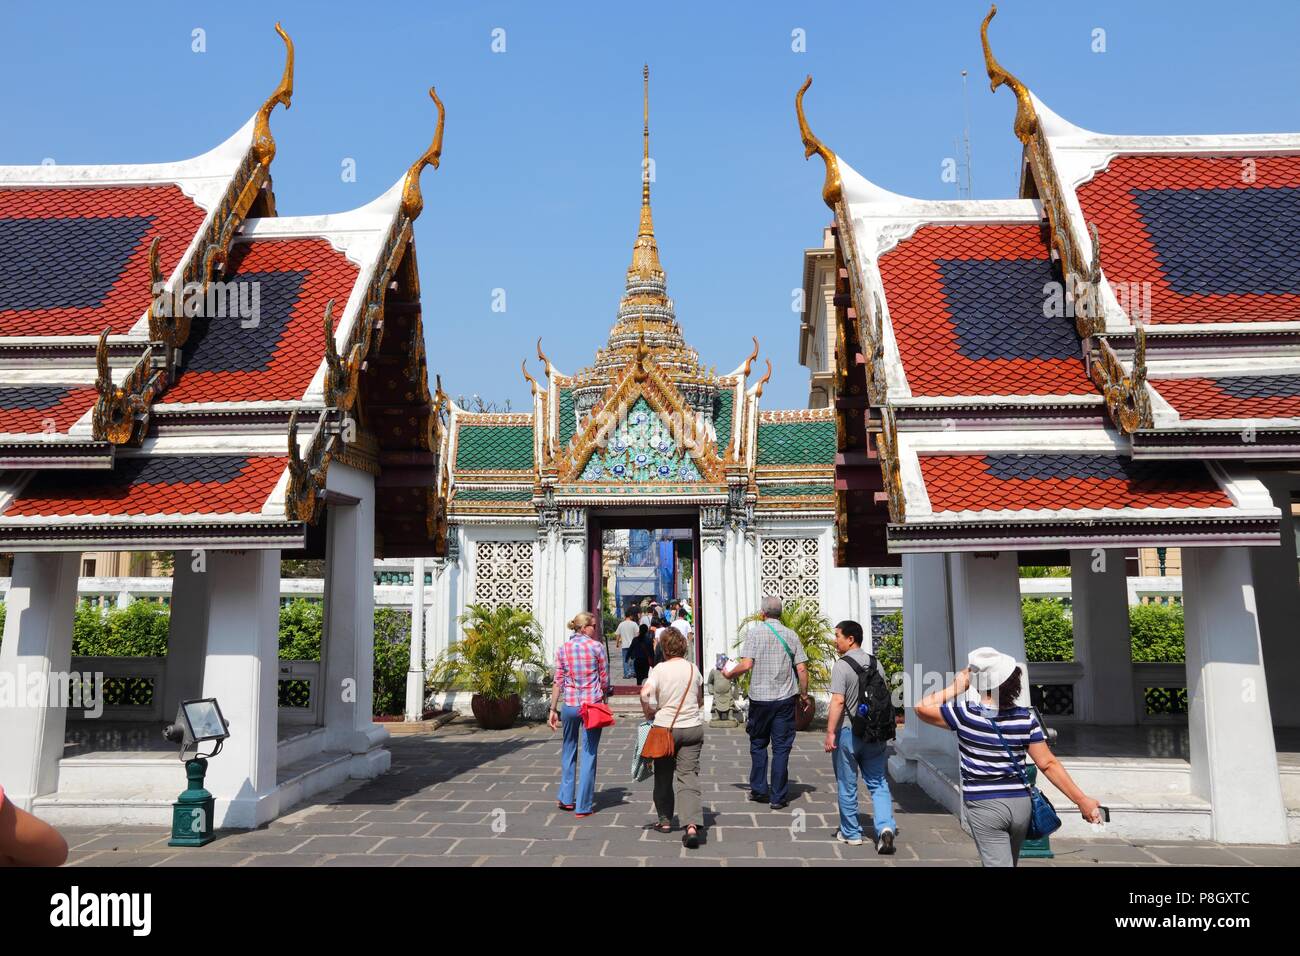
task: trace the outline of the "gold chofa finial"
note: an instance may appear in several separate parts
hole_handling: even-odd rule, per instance
[[[283,74],[280,83],[258,112],[254,130],[253,149],[259,163],[268,168],[274,157],[276,150],[275,142],[270,130],[269,117],[276,104],[282,104],[286,109],[290,109],[293,90],[294,48],[292,40],[277,21],[275,28],[276,32],[283,40],[286,47],[286,59]]]
[[[542,362],[548,378],[551,376],[549,371],[551,364],[542,349],[542,339],[540,336],[537,341],[537,351],[538,359]]]
[[[421,157],[415,161],[407,172],[403,189],[401,209],[408,218],[413,220],[419,216],[423,208],[423,202],[420,187],[420,174],[425,166],[430,165],[435,169],[439,168],[443,141],[445,114],[443,104],[436,94],[435,88],[430,86],[429,95],[438,109],[438,121],[431,145]]]
[[[990,79],[990,88],[992,92],[1005,83],[1013,92],[1017,101],[1017,109],[1013,127],[1016,136],[1023,144],[1027,144],[1037,130],[1038,120],[1028,89],[1022,82],[1003,68],[993,55],[988,38],[988,26],[997,13],[997,4],[993,4],[983,22],[981,28],[981,39],[987,72]]]
[[[755,389],[755,398],[761,398],[764,386],[772,377],[772,365],[770,359],[765,359],[766,371],[763,377],[757,383]]]
[[[632,263],[629,272],[650,278],[663,273],[656,244],[650,202],[650,184],[652,166],[649,153],[648,98],[648,64],[643,69],[643,154],[641,203],[639,227],[634,247]]]
[[[743,367],[743,376],[747,379],[750,373],[752,364],[758,356],[759,352],[759,342],[756,336],[752,337],[754,347],[752,352],[747,358]]]
[[[812,77],[809,73],[796,95],[795,104],[801,139],[805,148],[805,159],[809,158],[815,153],[820,155],[826,165],[826,173],[823,188],[823,199],[832,210],[842,197],[842,183],[836,155],[812,133],[807,122],[803,106],[803,97],[812,84]]]

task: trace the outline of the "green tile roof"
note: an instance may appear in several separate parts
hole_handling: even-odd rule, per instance
[[[828,497],[834,495],[834,485],[830,483],[793,483],[789,484],[759,484],[758,493],[760,497]]]
[[[461,424],[458,430],[458,441],[455,468],[460,471],[467,470],[530,470],[533,466],[533,429],[531,425],[477,425]]]
[[[508,490],[477,488],[463,488],[457,488],[455,495],[455,501],[494,501],[527,502],[532,500],[532,490]]]
[[[573,393],[571,389],[562,389],[559,393],[557,401],[558,421],[558,448],[566,449],[576,430],[576,414],[574,404]]]
[[[729,389],[718,393],[714,414],[714,423],[719,451],[726,448],[732,437],[734,393]]]
[[[789,465],[834,464],[837,448],[836,424],[833,419],[818,420],[760,423],[758,427],[757,465]]]

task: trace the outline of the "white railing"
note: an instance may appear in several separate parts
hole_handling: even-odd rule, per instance
[[[1182,577],[1144,576],[1127,578],[1128,601],[1131,606],[1141,604],[1182,604]],[[1020,578],[1021,598],[1056,599],[1069,606],[1072,600],[1071,577],[1049,577],[1045,578]],[[902,609],[903,597],[903,585],[891,583],[887,585],[872,585],[871,596],[873,614],[886,615]],[[888,575],[873,574],[873,581],[902,581],[902,572],[894,572]]]
[[[166,605],[170,603],[172,578],[168,577],[83,577],[78,582],[78,598],[102,608],[124,607],[136,600],[145,600]],[[299,598],[320,603],[324,598],[324,580],[319,578],[281,578],[280,595],[282,605]],[[375,607],[393,607],[409,609],[413,600],[413,588],[408,585],[381,584],[374,587]],[[4,601],[11,586],[11,577],[0,578],[0,602]],[[425,587],[425,606],[432,606],[436,589]]]

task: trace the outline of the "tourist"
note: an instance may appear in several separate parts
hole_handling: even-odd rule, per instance
[[[887,742],[894,737],[894,714],[889,702],[889,689],[881,662],[862,648],[863,628],[857,621],[844,620],[835,627],[834,636],[837,651],[841,656],[831,670],[830,699],[825,751],[831,754],[837,786],[840,825],[835,834],[837,840],[853,847],[863,843],[858,807],[858,776],[860,772],[871,795],[878,854],[889,855],[895,852],[895,823],[887,774]],[[882,705],[878,716],[889,724],[884,728],[869,719],[871,702]],[[871,692],[864,697],[861,686],[865,678]],[[863,714],[859,709],[865,702],[868,710]]]
[[[649,627],[650,631],[653,635],[653,643],[655,651],[655,664],[662,663],[665,659],[660,639],[663,634],[667,629],[667,625],[661,616],[656,615],[651,618]]]
[[[634,670],[637,686],[640,687],[646,679],[651,669],[654,665],[655,649],[654,644],[650,636],[649,629],[646,625],[640,625],[638,636],[633,640],[630,651],[630,655]]]
[[[781,623],[782,601],[774,596],[766,596],[762,602],[763,620],[753,625],[746,634],[738,663],[723,675],[731,680],[751,670],[747,731],[750,738],[751,767],[749,800],[768,803],[774,811],[788,806],[788,763],[795,736],[795,712],[797,700],[807,701],[808,676],[806,652],[796,633]],[[772,748],[770,786],[768,776],[768,745]]]
[[[1077,807],[1085,820],[1095,823],[1103,822],[1099,802],[1083,793],[1048,748],[1038,716],[1029,708],[1028,688],[1024,686],[1024,669],[1011,657],[986,646],[970,652],[967,669],[961,671],[945,690],[925,696],[914,708],[921,721],[957,732],[965,814],[984,867],[1015,867],[1030,823],[1031,799],[1021,776],[1026,753],[1047,778]]]
[[[694,640],[694,627],[679,606],[675,612],[675,618],[672,622],[671,626],[683,634],[687,641],[688,646],[687,659],[695,661]]]
[[[604,703],[611,689],[605,645],[596,639],[597,624],[591,612],[579,612],[568,626],[572,633],[557,652],[553,687],[548,724],[553,731],[563,727],[561,766],[562,773],[558,799],[559,809],[575,812],[575,817],[586,817],[592,815],[598,750],[602,729],[589,730],[582,724],[581,709],[582,703]],[[575,800],[575,768],[581,747],[581,764],[578,768],[579,783]],[[558,705],[563,693],[563,709]]]
[[[633,669],[631,655],[631,649],[632,643],[640,631],[640,626],[637,622],[635,608],[629,607],[626,612],[625,619],[618,625],[617,630],[623,662],[623,678],[633,677]]]
[[[676,801],[680,801],[678,815],[684,827],[683,844],[690,849],[698,848],[703,819],[699,774],[700,758],[704,736],[703,719],[703,678],[695,664],[684,659],[687,646],[686,638],[674,628],[666,628],[660,639],[666,661],[654,668],[640,695],[642,710],[648,719],[672,733],[675,754],[654,760],[654,784],[653,797],[658,820],[654,827],[660,833],[671,833]]]
[[[66,841],[53,827],[29,813],[20,809],[5,797],[4,790],[0,786],[0,867],[18,866],[27,867],[59,867],[67,860],[68,848]]]

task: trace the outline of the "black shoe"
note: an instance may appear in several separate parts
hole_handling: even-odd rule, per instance
[[[892,855],[896,852],[895,843],[895,835],[894,831],[886,829],[880,836],[878,848],[878,854],[883,855]]]
[[[768,803],[770,799],[768,795],[760,795],[751,791],[748,796],[749,801],[761,803]]]
[[[782,810],[789,806],[789,801],[783,801],[770,804],[770,808],[775,811],[778,810]]]
[[[683,836],[683,843],[686,848],[691,849],[697,849],[700,843],[699,838],[699,831],[697,827],[688,827]]]

